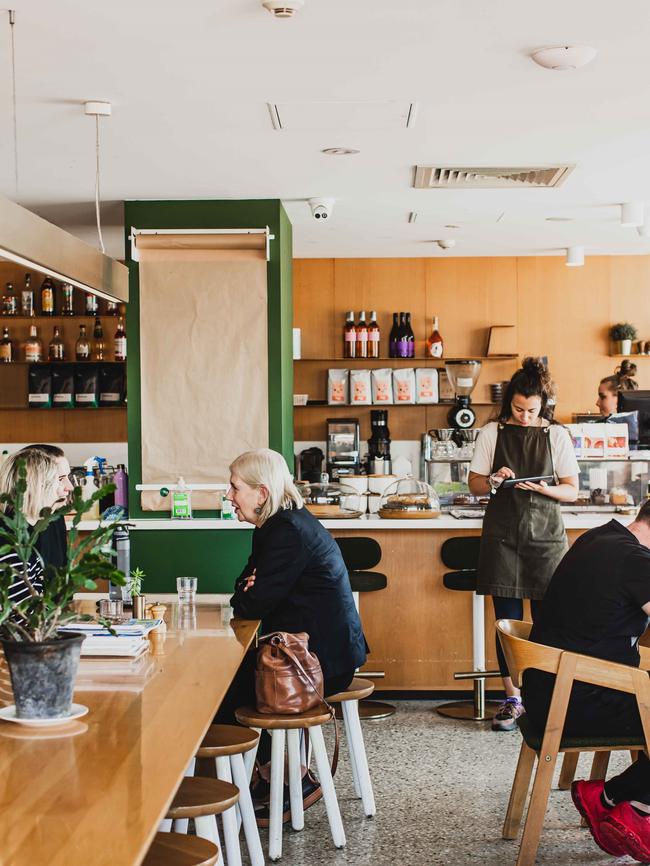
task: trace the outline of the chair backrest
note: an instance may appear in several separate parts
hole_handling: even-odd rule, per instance
[[[369,537],[340,537],[335,540],[340,549],[346,567],[350,572],[371,569],[381,561],[382,553],[380,544],[374,539]]]
[[[442,544],[440,554],[443,564],[448,568],[456,570],[475,569],[478,567],[480,544],[481,540],[479,536],[457,536],[445,540]]]

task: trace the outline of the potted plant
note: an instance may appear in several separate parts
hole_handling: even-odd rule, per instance
[[[81,589],[96,590],[96,579],[106,579],[122,586],[125,581],[123,573],[117,570],[104,550],[114,531],[114,525],[101,526],[81,537],[77,528],[83,517],[108,490],[105,486],[84,502],[80,488],[75,488],[70,504],[54,511],[50,508],[41,509],[39,520],[32,527],[23,513],[26,485],[25,462],[20,461],[15,496],[0,494],[0,502],[6,509],[0,520],[0,557],[15,552],[19,564],[0,563],[0,639],[9,668],[18,718],[63,718],[70,713],[74,682],[84,635],[57,632],[60,626],[80,617],[73,608],[73,595]],[[36,548],[37,539],[55,519],[72,511],[76,511],[68,538],[67,562],[61,567],[45,566],[42,577],[43,590],[39,593],[29,578],[28,566],[33,557],[41,557]],[[10,587],[22,581],[30,592],[25,599],[17,602],[9,598]]]
[[[143,578],[147,575],[138,566],[130,572],[129,593],[131,597],[133,605],[133,615],[135,619],[143,619],[145,615],[145,597],[141,593]]]
[[[631,324],[626,322],[613,325],[610,329],[610,337],[614,345],[614,354],[618,354],[627,355],[631,354],[632,341],[636,339],[637,335],[637,329]]]

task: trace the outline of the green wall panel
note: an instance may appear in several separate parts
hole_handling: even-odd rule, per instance
[[[153,602],[155,593],[176,592],[176,576],[198,576],[198,593],[213,592],[232,592],[235,580],[244,567],[250,554],[252,530],[171,530],[132,530],[130,535],[131,543],[131,568],[141,567],[147,575],[143,585],[143,593]]]

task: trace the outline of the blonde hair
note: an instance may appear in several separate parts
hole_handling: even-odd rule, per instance
[[[35,523],[39,518],[41,510],[46,507],[51,507],[56,499],[59,473],[56,454],[36,446],[29,446],[14,453],[7,458],[0,469],[0,494],[6,493],[14,498],[18,479],[18,464],[21,459],[25,462],[26,476],[26,489],[23,501],[23,512],[30,523]],[[7,503],[3,503],[0,508],[4,513]]]
[[[236,474],[248,485],[253,488],[258,489],[263,485],[268,491],[268,497],[261,507],[259,526],[281,509],[300,508],[305,504],[291,477],[284,457],[277,452],[270,449],[259,449],[251,451],[245,452],[236,458],[229,468],[231,473]]]

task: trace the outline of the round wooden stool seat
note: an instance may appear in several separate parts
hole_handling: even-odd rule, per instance
[[[373,682],[365,679],[355,677],[346,690],[337,693],[326,698],[329,703],[335,703],[352,700],[360,700],[366,698],[373,693],[375,687]]]
[[[142,866],[214,866],[217,862],[219,854],[219,848],[211,842],[202,838],[176,833],[170,833],[158,832],[155,837],[147,853],[142,861]]]
[[[259,734],[248,728],[232,725],[215,724],[210,727],[195,756],[203,758],[214,758],[242,754],[249,751],[255,747],[259,740]]]
[[[234,785],[225,781],[214,779],[188,776],[183,778],[166,815],[167,819],[185,819],[220,814],[235,805],[239,799],[239,789]]]
[[[331,720],[331,712],[323,705],[322,705],[301,714],[289,714],[285,715],[264,713],[258,712],[255,708],[248,706],[238,708],[235,712],[235,717],[240,724],[251,727],[269,730],[280,729],[289,730],[306,728],[325,724]]]

